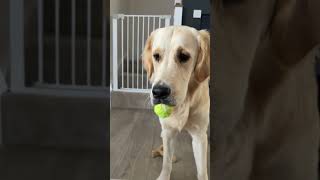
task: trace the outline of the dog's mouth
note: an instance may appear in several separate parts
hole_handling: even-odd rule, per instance
[[[152,104],[154,105],[161,104],[165,104],[171,106],[176,106],[176,102],[175,101],[172,97],[167,97],[169,98],[152,98]]]

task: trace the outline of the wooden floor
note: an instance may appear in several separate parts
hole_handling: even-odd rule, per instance
[[[160,173],[162,164],[162,158],[151,158],[151,150],[161,145],[160,130],[160,125],[157,119],[153,114],[151,110],[123,109],[111,109],[111,118],[110,127],[111,131],[110,144],[110,164],[111,162],[110,170],[111,178],[114,179],[141,180],[155,180]],[[196,169],[192,149],[190,136],[185,131],[178,135],[175,151],[175,155],[177,156],[178,162],[173,164],[173,171],[171,177],[172,180],[196,180]]]
[[[6,147],[0,147],[0,180],[107,180],[107,161],[106,150],[81,150],[44,148],[24,146],[10,146]]]

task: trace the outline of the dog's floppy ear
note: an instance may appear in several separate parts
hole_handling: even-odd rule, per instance
[[[204,30],[200,30],[199,33],[199,45],[200,45],[198,57],[195,68],[195,79],[199,82],[201,82],[208,78],[210,75],[210,35],[208,31]]]
[[[144,67],[144,68],[147,72],[148,78],[150,79],[153,73],[154,69],[153,69],[152,52],[152,45],[153,37],[153,33],[151,33],[151,34],[148,38],[145,45],[144,50],[142,54],[142,59]]]

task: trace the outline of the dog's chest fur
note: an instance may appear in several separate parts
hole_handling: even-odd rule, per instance
[[[207,127],[209,119],[209,107],[210,109],[209,93],[208,80],[207,80],[198,85],[198,87],[193,91],[192,96],[188,96],[188,97],[185,102],[175,109],[172,114],[168,119],[165,119],[160,121],[162,125],[162,126],[170,128],[178,129],[180,131],[183,129],[191,129],[204,130],[206,131],[205,127]]]

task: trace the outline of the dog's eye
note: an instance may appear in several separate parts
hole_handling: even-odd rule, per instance
[[[184,63],[188,61],[190,57],[190,55],[185,53],[179,53],[178,56],[179,61],[182,63]]]
[[[158,62],[160,61],[160,55],[157,53],[153,55],[154,59]]]

